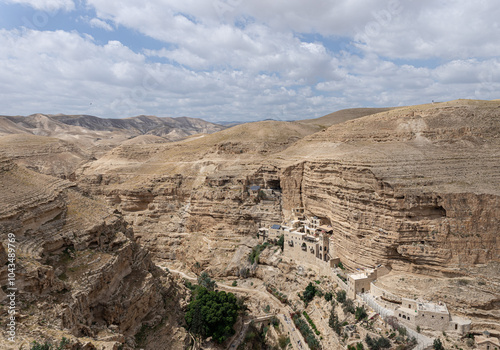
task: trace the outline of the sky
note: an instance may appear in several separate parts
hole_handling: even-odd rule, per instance
[[[216,122],[272,119],[291,120],[319,117],[344,108],[399,106],[460,99],[500,99],[500,7],[496,0],[251,0],[0,0],[0,115],[26,115],[37,113],[89,114],[107,118],[124,118],[143,114],[164,117],[194,117]]]

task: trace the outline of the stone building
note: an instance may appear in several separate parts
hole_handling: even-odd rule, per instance
[[[418,327],[441,331],[453,332],[464,335],[470,331],[472,321],[451,315],[444,303],[433,303],[399,297],[380,288],[375,285],[376,280],[390,272],[390,268],[379,264],[377,267],[353,273],[347,275],[347,296],[353,300],[360,294],[370,293],[377,305],[386,309],[391,315],[395,316],[400,323],[413,329]],[[340,261],[336,255],[332,239],[333,230],[331,226],[323,225],[318,217],[308,217],[305,213],[303,208],[297,208],[292,211],[292,218],[285,224],[275,224],[268,228],[259,228],[259,236],[263,241],[268,240],[276,241],[282,234],[284,238],[284,247],[283,254],[297,263],[314,269],[325,275],[332,275],[332,268],[338,265]],[[493,346],[484,350],[495,350]],[[492,345],[491,340],[484,343]]]
[[[454,332],[460,335],[465,335],[470,331],[471,325],[471,320],[451,315],[447,308],[446,304],[441,302],[435,303],[418,300],[399,297],[378,287],[372,282],[370,288],[370,293],[374,298],[376,303],[380,306],[392,311],[399,322],[413,329],[421,328],[422,329],[430,329],[438,331]]]
[[[476,344],[478,349],[481,350],[500,350],[500,342],[498,338],[494,337],[490,337],[490,333],[487,331],[485,331],[482,336],[477,336],[475,339]]]
[[[285,244],[283,255],[299,263],[307,264],[309,268],[314,268],[319,270],[326,274],[330,274],[331,263],[338,263],[338,259],[331,251],[331,244],[330,239],[333,229],[329,226],[321,225],[321,220],[317,217],[309,217],[305,215],[304,208],[295,208],[292,212],[292,216],[289,221],[285,224],[280,225],[276,224],[267,229],[259,229],[259,236],[267,237],[264,240],[278,239],[280,235],[284,235]]]
[[[375,269],[368,269],[361,272],[356,273],[348,275],[347,282],[348,289],[347,292],[347,296],[352,299],[355,299],[357,294],[362,294],[370,291],[371,286],[372,282],[378,278],[383,276],[390,272],[390,269],[382,265],[378,265]]]

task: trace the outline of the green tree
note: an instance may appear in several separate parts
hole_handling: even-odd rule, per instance
[[[348,299],[345,300],[343,304],[343,308],[344,312],[348,312],[352,314],[356,313],[355,312],[355,309],[353,300],[348,298]]]
[[[198,285],[211,291],[213,291],[217,286],[217,285],[215,281],[211,279],[207,272],[202,272],[200,276],[198,276]]]
[[[391,347],[391,343],[390,340],[382,336],[378,339],[370,337],[370,336],[368,333],[365,339],[365,340],[370,350],[378,350],[382,349],[389,348]]]
[[[434,340],[433,345],[433,349],[436,350],[444,350],[444,347],[440,339],[438,338]]]
[[[329,326],[338,334],[336,335],[340,335],[341,331],[341,325],[339,321],[338,317],[335,310],[335,306],[333,306],[330,314],[329,321]]]
[[[358,322],[359,321],[367,317],[367,313],[365,308],[363,307],[365,306],[360,306],[362,307],[356,307],[355,312],[355,318]]]
[[[195,292],[194,296],[187,308],[185,318],[189,331],[201,337],[212,337],[216,342],[221,343],[230,335],[234,334],[233,326],[237,319],[239,307],[237,298],[231,293],[227,293],[223,291],[211,291],[204,287],[199,286]]]
[[[303,299],[306,304],[307,304],[313,299],[316,294],[317,290],[315,286],[312,282],[310,282],[303,293]]]
[[[344,303],[346,299],[346,292],[345,290],[341,290],[336,293],[336,298],[339,303]]]
[[[328,292],[324,294],[324,297],[326,301],[331,301],[333,297],[333,294],[330,292]]]
[[[279,245],[280,247],[283,252],[284,248],[284,235],[281,235],[278,240],[277,243],[278,247]]]

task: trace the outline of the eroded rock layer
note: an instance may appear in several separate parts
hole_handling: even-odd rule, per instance
[[[135,243],[133,232],[120,215],[111,213],[106,203],[84,196],[69,182],[37,174],[3,159],[0,165],[0,179],[3,202],[0,208],[0,230],[2,238],[1,252],[5,253],[8,232],[16,235],[16,286],[19,291],[17,298],[17,313],[18,325],[16,350],[23,342],[26,346],[30,339],[59,339],[63,336],[70,337],[76,341],[86,339],[93,344],[113,347],[113,343],[134,346],[135,342],[134,335],[145,325],[152,327],[161,323],[176,325],[172,340],[173,348],[182,346],[186,335],[178,325],[182,320],[180,312],[183,289],[176,286],[169,274],[155,266],[152,262],[148,252]],[[7,286],[6,254],[1,254],[0,282]],[[7,308],[1,307],[2,323],[8,318]],[[6,296],[2,290],[0,297],[4,300]]]

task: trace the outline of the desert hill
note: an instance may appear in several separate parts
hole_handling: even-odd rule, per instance
[[[302,123],[318,125],[324,127],[329,127],[333,125],[342,123],[351,120],[370,115],[379,113],[390,110],[396,108],[353,108],[349,109],[345,109],[334,112],[319,118],[299,120]]]
[[[60,249],[72,244],[83,259],[97,245],[103,264],[110,256],[121,257],[121,232],[128,238],[126,245],[135,252],[113,267],[120,274],[130,271],[129,263],[140,271],[131,273],[131,284],[135,276],[160,276],[177,304],[181,298],[175,293],[183,289],[155,270],[149,260],[198,274],[204,271],[221,280],[235,279],[253,289],[247,280],[277,287],[293,299],[313,279],[321,278],[309,266],[287,259],[276,246],[262,251],[259,264],[249,262],[248,256],[258,242],[255,236],[259,228],[282,222],[296,207],[332,226],[331,253],[338,257],[348,271],[385,264],[393,271],[378,281],[385,289],[406,297],[445,301],[453,313],[471,318],[475,333],[486,329],[500,331],[499,288],[500,245],[498,238],[500,211],[500,101],[455,100],[447,102],[387,109],[356,109],[340,111],[321,118],[294,122],[266,121],[242,124],[213,133],[187,135],[181,140],[166,142],[165,134],[155,134],[156,117],[142,117],[117,123],[76,116],[39,116],[30,124],[0,118],[2,130],[56,129],[59,137],[21,134],[0,136],[3,164],[2,183],[7,205],[0,212],[0,226],[20,232],[30,258],[61,253]],[[98,325],[85,325],[91,330],[102,324],[101,315],[120,319],[120,334],[131,337],[147,311],[158,307],[160,317],[164,306],[154,295],[162,289],[157,280],[149,277],[137,281],[146,292],[142,298],[150,300],[133,325],[124,321],[128,314],[117,306],[116,292],[126,301],[133,297],[111,282],[104,305],[98,305],[94,294],[89,294],[84,309],[90,305],[91,313],[72,314],[71,330],[87,329],[79,324],[83,314]],[[41,175],[24,168],[23,164],[43,173],[66,165],[74,170],[70,182]],[[73,272],[68,270],[67,277],[72,291],[80,288]],[[122,127],[129,124],[137,135],[133,138],[125,137]],[[92,142],[82,142],[79,138],[84,129],[90,134]],[[47,261],[54,271],[63,267],[55,261]],[[175,334],[178,341],[187,337],[179,328]],[[254,300],[258,313],[265,307]],[[39,213],[42,220],[35,220],[32,213]],[[17,197],[22,205],[14,206]],[[91,228],[94,219],[100,222]]]
[[[25,117],[21,116],[0,116],[0,152],[13,159],[22,159],[25,165],[42,173],[69,178],[80,165],[90,160],[98,158],[111,149],[122,144],[163,143],[180,140],[198,134],[212,133],[224,129],[224,127],[199,119],[182,117],[178,118],[160,118],[153,116],[143,116],[121,119],[106,119],[85,115],[51,115],[36,114]]]
[[[59,131],[81,130],[81,128],[92,131],[122,131],[132,136],[147,134],[159,136],[165,136],[171,140],[178,139],[189,135],[201,133],[210,133],[224,129],[220,126],[200,119],[183,117],[177,118],[161,118],[154,116],[141,116],[119,119],[109,119],[86,115],[53,115],[36,114],[25,117],[21,116],[0,116],[0,118],[3,122],[2,132],[7,133],[8,120],[10,125],[14,124],[22,130],[35,134],[49,136],[55,136]]]

